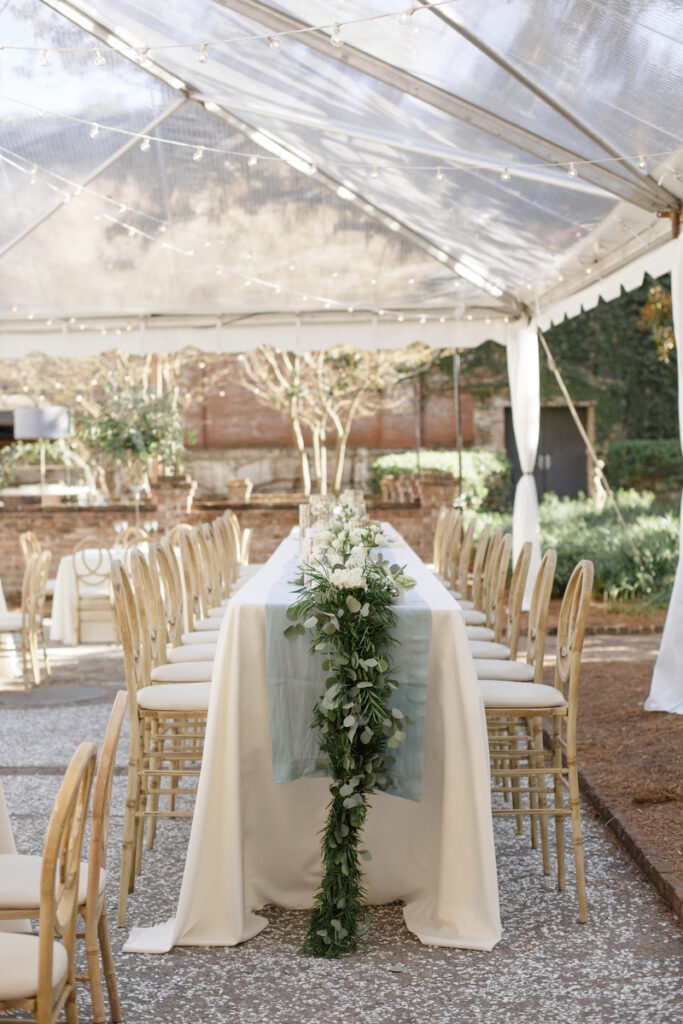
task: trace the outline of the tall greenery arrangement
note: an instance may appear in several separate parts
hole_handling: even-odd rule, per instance
[[[399,685],[393,677],[389,649],[394,640],[389,630],[397,621],[391,604],[400,588],[414,585],[414,581],[404,576],[400,567],[371,558],[363,540],[376,545],[379,534],[370,537],[341,523],[329,533],[330,547],[312,564],[304,567],[296,601],[287,611],[292,622],[285,635],[312,630],[312,652],[324,652],[325,690],[314,708],[311,727],[319,731],[321,753],[332,777],[327,820],[321,841],[323,878],[315,900],[303,949],[306,954],[333,959],[357,950],[365,916],[361,858],[370,859],[370,852],[360,847],[371,794],[396,785],[390,752],[405,738],[404,726],[410,723],[391,702],[392,693]]]
[[[75,427],[80,440],[95,453],[106,461],[130,466],[136,464],[146,467],[150,460],[157,457],[165,468],[176,470],[184,461],[183,422],[181,410],[167,395],[133,386],[123,387],[119,384],[107,383],[104,387],[104,399],[97,414],[80,413],[75,416]]]

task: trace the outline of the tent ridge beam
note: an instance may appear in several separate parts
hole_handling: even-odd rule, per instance
[[[397,90],[413,97],[488,134],[535,156],[546,163],[579,163],[578,172],[587,180],[617,197],[652,212],[672,204],[668,195],[665,203],[656,200],[648,189],[623,177],[608,167],[587,162],[587,158],[533,133],[489,111],[348,44],[340,48],[332,46],[329,36],[325,32],[312,30],[295,37],[296,41],[337,62],[368,75]],[[276,32],[288,32],[311,28],[309,24],[272,8],[258,0],[212,0],[217,4],[260,23]]]
[[[129,139],[111,155],[94,169],[82,182],[77,182],[80,187],[85,188],[138,144],[138,136]],[[17,245],[58,212],[64,205],[63,201],[59,201],[48,211],[30,226],[21,232],[2,247],[0,249],[0,259],[8,253]],[[187,96],[182,96],[165,111],[141,129],[141,134],[148,134],[170,117],[187,102]]]
[[[626,160],[625,155],[609,144],[588,125],[568,108],[527,75],[463,25],[449,18],[445,12],[438,8],[429,7],[430,0],[417,0],[421,4],[430,9],[433,14],[541,100],[609,155],[622,161]],[[645,187],[657,202],[665,207],[679,202],[677,198],[648,175],[626,162],[623,167]]]

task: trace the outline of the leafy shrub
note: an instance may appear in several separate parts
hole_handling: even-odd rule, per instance
[[[559,498],[553,494],[545,494],[539,510],[541,534],[543,547],[555,547],[558,552],[554,594],[561,597],[576,562],[588,557],[595,565],[595,594],[606,600],[629,599],[637,598],[659,606],[668,602],[678,559],[679,523],[675,508],[657,501],[653,492],[618,491],[616,497],[631,538],[643,564],[639,566],[622,526],[610,504],[598,511],[593,501],[584,497],[576,499]]]
[[[656,606],[665,606],[669,600],[678,558],[679,536],[678,508],[670,503],[660,502],[652,492],[623,490],[615,495],[630,535],[643,563],[640,569],[619,519],[610,504],[598,511],[593,501],[581,495],[578,499],[558,498],[554,493],[545,493],[539,507],[539,515],[542,549],[556,547],[558,558],[553,595],[561,598],[574,566],[582,557],[593,561],[595,568],[594,594],[604,601],[635,600]],[[512,531],[512,515],[495,513],[480,517],[482,525],[487,520],[505,532]]]
[[[510,463],[506,455],[498,452],[471,449],[462,452],[463,490],[469,507],[475,509],[502,509],[509,503],[510,483]],[[415,451],[405,451],[382,455],[375,460],[372,466],[372,489],[378,492],[380,479],[386,475],[415,474],[418,469],[417,455]],[[420,452],[419,471],[449,474],[458,479],[458,451],[425,450]]]
[[[607,449],[606,468],[607,478],[614,487],[645,489],[659,491],[669,491],[683,487],[683,459],[678,439],[661,439],[624,440],[611,442]]]

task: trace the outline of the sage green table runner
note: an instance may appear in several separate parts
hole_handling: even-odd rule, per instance
[[[323,654],[311,653],[312,630],[288,639],[284,634],[285,628],[291,624],[286,615],[287,608],[297,599],[291,583],[298,573],[298,557],[294,555],[284,565],[281,573],[267,595],[265,607],[266,639],[266,664],[269,705],[273,775],[275,782],[287,782],[302,778],[329,774],[319,763],[321,757],[318,734],[310,726],[315,703],[324,694],[326,673],[322,668]],[[398,777],[399,788],[387,791],[408,799],[420,801],[422,793],[422,773],[427,680],[431,626],[431,610],[420,594],[419,587],[405,592],[403,603],[396,605],[397,623],[392,632],[398,642],[392,645],[388,653],[395,668],[392,676],[400,685],[391,702],[413,721],[413,725],[406,727],[407,738],[391,753],[396,757],[394,768]],[[395,550],[385,549],[382,555],[392,561],[402,561]]]

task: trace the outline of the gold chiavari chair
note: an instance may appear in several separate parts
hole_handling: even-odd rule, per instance
[[[494,639],[493,630],[487,625],[493,584],[499,565],[503,540],[502,530],[498,527],[490,536],[483,567],[481,584],[477,597],[477,603],[471,608],[464,608],[463,611],[469,639]]]
[[[120,690],[116,695],[103,743],[92,792],[91,826],[88,860],[80,863],[78,893],[78,912],[84,920],[85,930],[84,935],[88,974],[76,976],[76,980],[89,980],[93,1011],[93,1024],[105,1024],[105,1012],[101,974],[103,973],[108,993],[112,1022],[118,1022],[122,1019],[110,942],[106,905],[106,867],[112,784],[116,753],[127,701],[126,693]],[[44,860],[42,856],[0,854],[0,920],[38,917],[40,913],[41,874]]]
[[[494,756],[508,760],[505,775],[521,781],[528,778],[528,785],[514,787],[518,796],[530,798],[528,804],[493,809],[493,815],[511,814],[554,819],[557,857],[558,888],[561,892],[566,886],[564,839],[564,819],[570,816],[571,822],[580,922],[587,921],[587,909],[576,747],[577,718],[581,655],[593,583],[593,564],[583,559],[575,567],[564,594],[559,617],[554,686],[533,682],[512,682],[508,680],[481,680],[480,685],[488,722],[494,722],[500,718],[516,721],[531,739],[530,743],[518,743],[512,730],[506,747],[502,738]],[[543,747],[542,719],[549,719],[552,734],[549,751]],[[492,785],[493,793],[506,793],[508,785]],[[544,871],[550,868],[544,856]],[[564,800],[568,793],[569,805]]]
[[[0,931],[0,1013],[27,1009],[39,1024],[55,1024],[63,1009],[69,1024],[78,1024],[76,997],[74,952],[78,904],[80,859],[96,756],[96,745],[85,741],[77,749],[63,778],[48,825],[40,875],[39,898],[39,935]]]
[[[46,675],[52,674],[47,653],[43,621],[47,578],[52,555],[48,550],[29,555],[22,579],[21,606],[19,610],[0,614],[0,633],[11,633],[18,637],[22,661],[24,685],[29,687],[31,678],[35,686],[40,685],[41,679],[39,647],[42,646]]]
[[[162,817],[189,817],[194,810],[176,806],[177,797],[194,797],[197,788],[182,784],[184,779],[199,776],[210,686],[208,682],[176,683],[151,683],[151,638],[143,600],[136,595],[129,576],[121,562],[114,560],[111,571],[112,585],[124,659],[130,722],[130,747],[118,919],[120,927],[125,924],[128,894],[134,890],[135,878],[142,866],[143,828],[145,819]],[[159,807],[159,797],[169,797],[167,806]],[[164,778],[174,780],[165,790],[161,784]]]
[[[532,547],[531,542],[527,541],[523,544],[515,564],[509,590],[508,598],[503,619],[503,626],[499,641],[469,640],[471,652],[476,663],[478,659],[491,659],[516,661],[520,638],[523,600],[530,566]]]
[[[99,538],[93,536],[84,538],[75,545],[72,552],[72,561],[75,584],[76,603],[75,616],[76,621],[75,640],[77,646],[84,638],[87,642],[90,627],[92,623],[102,624],[111,622],[113,627],[112,599],[109,580],[110,560],[109,548],[103,547]]]

